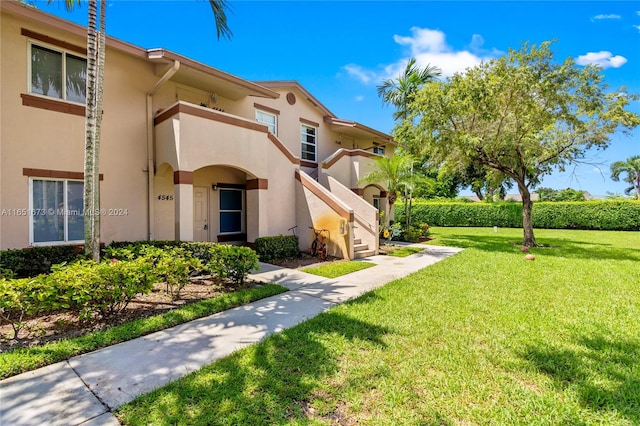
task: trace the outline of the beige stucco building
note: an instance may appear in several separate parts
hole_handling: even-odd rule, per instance
[[[389,135],[355,122],[338,118],[296,81],[247,81],[164,49],[144,49],[109,37],[107,41],[100,164],[101,242],[144,240],[185,240],[231,242],[253,242],[257,237],[297,233],[302,250],[310,246],[313,236],[312,228],[328,230],[331,255],[353,258],[360,253],[372,253],[378,250],[378,209],[388,210],[384,186],[362,184],[359,179],[370,170],[377,155],[392,155],[395,143]],[[82,191],[84,143],[84,87],[86,64],[86,28],[12,1],[1,1],[0,68],[0,249],[82,242]]]

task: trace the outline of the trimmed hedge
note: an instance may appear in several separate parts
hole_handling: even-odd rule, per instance
[[[22,249],[13,249],[0,251],[0,275],[11,279],[11,275],[6,270],[11,271],[14,278],[22,278],[33,277],[43,274],[47,274],[51,272],[51,267],[56,264],[67,263],[84,258],[83,246],[79,245],[61,245],[57,246],[41,246]]]
[[[73,262],[79,260],[85,259],[83,245],[60,245],[58,246],[41,246],[0,251],[0,278],[22,278],[35,277],[42,274],[49,274],[53,265]],[[207,242],[188,242],[164,240],[160,241],[113,242],[107,247],[102,249],[102,257],[109,257],[110,248],[132,247],[137,256],[142,248],[151,246],[160,248],[169,247],[179,247],[189,252],[205,265],[212,261],[210,249],[217,243]]]
[[[295,258],[300,255],[299,240],[297,236],[289,235],[285,236],[282,235],[278,236],[272,236],[256,238],[255,243],[255,249],[261,261],[266,262],[276,259]]]
[[[640,201],[587,201],[585,202],[533,202],[532,218],[533,228],[635,231],[640,230]],[[511,228],[522,228],[522,203],[511,202],[497,203],[448,203],[419,203],[414,205],[412,212],[412,223],[427,223],[431,226],[456,227],[454,226],[484,227],[495,226]],[[404,222],[404,212],[399,208],[396,214],[396,222]]]

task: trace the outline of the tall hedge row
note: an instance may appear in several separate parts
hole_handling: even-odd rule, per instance
[[[561,229],[610,230],[635,231],[640,230],[640,201],[587,201],[585,202],[537,202],[533,203],[532,218],[534,228]],[[412,211],[412,223],[427,223],[431,226],[476,226],[480,227],[493,226],[516,228],[522,227],[522,203],[507,202],[501,203],[470,203],[435,202],[415,204]],[[404,222],[404,209],[396,205],[396,221]]]

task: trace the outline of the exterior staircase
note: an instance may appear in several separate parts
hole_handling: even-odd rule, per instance
[[[356,238],[355,240],[354,238],[354,255],[355,259],[358,259],[374,255],[375,254],[375,250],[374,249],[370,249],[368,245],[362,242],[360,238]]]

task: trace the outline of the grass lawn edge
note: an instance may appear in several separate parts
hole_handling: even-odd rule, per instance
[[[89,333],[83,336],[70,339],[65,339],[33,347],[15,349],[0,354],[0,380],[52,364],[69,358],[130,340],[194,320],[289,291],[285,287],[275,284],[265,284],[254,288],[246,289],[190,304],[161,314],[123,324],[106,329]]]

